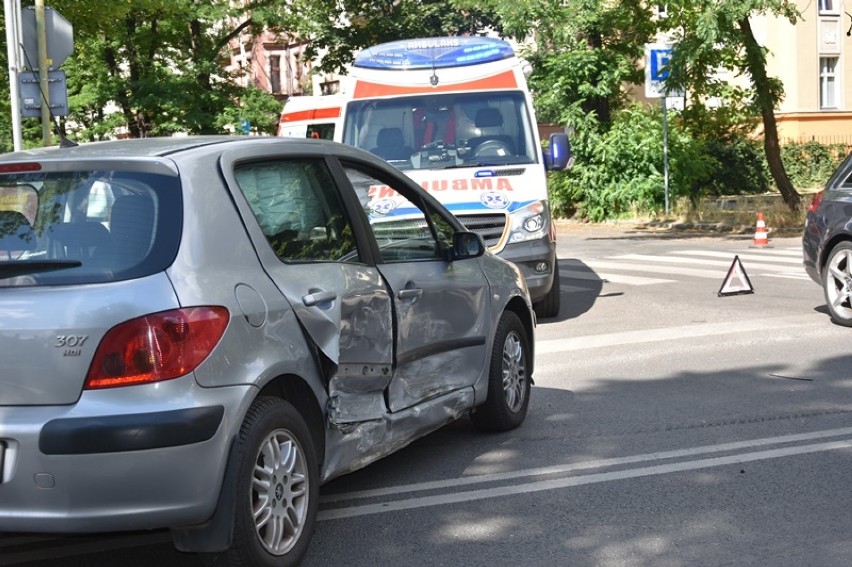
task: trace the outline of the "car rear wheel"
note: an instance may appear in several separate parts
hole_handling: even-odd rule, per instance
[[[239,441],[240,459],[235,513],[233,546],[224,556],[224,564],[278,567],[298,565],[307,550],[314,529],[318,507],[319,483],[317,462],[307,425],[297,410],[289,403],[279,398],[261,397],[252,405],[242,426]]]
[[[529,340],[527,332],[518,316],[512,312],[505,312],[500,319],[491,356],[487,399],[472,415],[472,420],[477,427],[486,431],[508,431],[521,425],[525,418],[528,409],[531,386],[530,366],[531,362]]]
[[[826,302],[832,318],[837,323],[847,327],[852,326],[852,242],[842,242],[833,248],[823,271],[823,285]]]

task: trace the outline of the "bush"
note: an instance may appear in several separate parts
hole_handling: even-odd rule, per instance
[[[761,193],[769,191],[771,186],[770,177],[763,148],[760,142],[738,135],[725,140],[713,139],[707,141],[706,148],[708,154],[714,158],[717,164],[709,183],[703,189],[702,193],[718,196]]]
[[[550,174],[550,191],[553,210],[557,216],[577,216],[585,220],[598,221],[642,214],[655,214],[664,209],[665,195],[662,119],[661,111],[657,108],[635,105],[616,113],[609,131],[599,133],[586,131],[572,141],[575,155],[575,164],[572,170]],[[705,152],[703,143],[692,139],[686,132],[670,122],[669,135],[669,159],[670,201],[681,195],[686,195],[708,182],[716,161]]]
[[[570,171],[551,173],[549,179],[551,205],[555,216],[597,221],[636,216],[656,216],[665,208],[662,118],[660,108],[635,105],[615,114],[609,130],[601,131],[595,121],[589,121],[572,140],[576,163]],[[670,203],[686,197],[695,206],[703,196],[760,194],[770,191],[774,185],[767,166],[762,141],[750,139],[744,129],[730,128],[724,133],[721,128],[703,130],[686,127],[677,113],[669,112],[669,159]],[[788,176],[797,189],[822,187],[847,153],[847,146],[840,144],[826,145],[813,141],[804,143],[790,143],[782,146],[782,156]]]
[[[788,143],[782,146],[782,159],[788,176],[793,186],[799,189],[822,188],[828,179],[845,156],[848,149],[844,144],[832,144],[828,145],[813,141],[802,143]]]

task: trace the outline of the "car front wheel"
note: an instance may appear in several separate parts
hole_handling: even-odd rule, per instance
[[[840,242],[831,252],[823,272],[823,285],[826,303],[832,318],[837,323],[847,327],[852,326],[852,242]]]
[[[477,427],[486,431],[508,431],[521,425],[527,413],[531,388],[531,364],[529,335],[516,313],[506,311],[502,316],[498,325],[491,356],[487,399],[472,415],[472,420]]]
[[[298,565],[307,550],[314,529],[318,507],[319,483],[317,461],[308,428],[299,412],[289,402],[273,397],[261,397],[252,405],[241,428],[239,442],[240,457],[234,526],[234,539],[232,548],[222,558],[224,564],[278,567]]]

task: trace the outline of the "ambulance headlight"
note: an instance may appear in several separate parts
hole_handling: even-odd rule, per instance
[[[549,216],[547,207],[545,202],[537,201],[517,210],[510,214],[510,232],[508,242],[514,243],[540,239],[546,235],[549,228]]]

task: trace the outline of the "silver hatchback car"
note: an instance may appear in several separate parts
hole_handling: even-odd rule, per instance
[[[248,137],[188,137],[107,142],[0,155],[0,532],[88,532],[169,528],[180,550],[217,553],[225,565],[289,565],[298,563],[307,549],[317,516],[319,484],[363,466],[466,414],[483,430],[504,431],[520,426],[527,412],[532,379],[534,314],[523,278],[515,266],[485,251],[481,237],[464,229],[434,198],[383,161],[355,148],[319,140]]]

